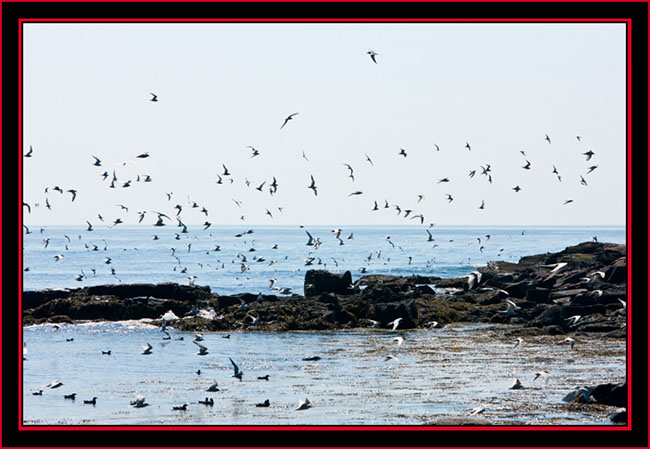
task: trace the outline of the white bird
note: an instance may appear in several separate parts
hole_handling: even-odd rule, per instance
[[[388,326],[392,325],[392,329],[393,331],[397,329],[400,323],[403,318],[398,318],[393,321],[388,323]]]
[[[469,411],[469,416],[474,416],[484,412],[485,410],[485,408],[479,406],[474,408]]]
[[[581,318],[581,315],[575,315],[565,319],[566,321],[573,320],[573,322],[569,324],[571,325],[575,325]]]
[[[549,373],[545,371],[538,371],[537,373],[536,371],[533,381],[541,377],[545,382],[548,381]]]
[[[518,306],[512,301],[508,299],[506,299],[504,300],[508,303],[508,307],[507,310],[503,311],[500,312],[508,315],[512,315],[515,314],[517,309],[520,309],[520,307]]]
[[[312,406],[311,402],[307,399],[303,400],[305,401],[301,400],[299,401],[299,405],[297,409],[295,410],[304,410],[312,407]]]
[[[573,348],[575,344],[575,339],[574,339],[570,337],[566,337],[561,343],[567,342],[568,343],[569,343],[571,348]]]
[[[395,355],[391,354],[390,354],[383,360],[385,361],[392,360],[399,361],[399,360]]]
[[[513,347],[514,348],[518,347],[519,345],[523,343],[523,338],[519,337],[516,340],[516,342]]]
[[[619,302],[620,302],[623,307],[624,308],[620,309],[620,312],[625,313],[626,313],[627,309],[627,305],[626,301],[624,301],[619,298],[617,298]]]
[[[204,337],[203,339],[203,334],[199,333],[198,333],[196,334],[195,335],[194,341],[196,342],[201,341],[203,341]]]
[[[370,319],[367,320],[373,325],[370,327],[375,328],[379,328],[381,327],[381,323],[378,321]]]
[[[136,396],[135,400],[130,403],[133,407],[138,408],[142,408],[148,406],[149,404],[145,402],[145,397],[140,395]]]
[[[243,372],[242,372],[232,359],[233,358],[229,358],[234,370],[234,374],[232,377],[238,378],[241,382],[242,380]]]
[[[255,317],[252,315],[248,314],[247,317],[251,319],[251,325],[257,325],[259,323],[260,317]]]
[[[399,336],[393,338],[393,341],[397,342],[398,347],[399,346],[403,343],[404,339],[403,337]]]
[[[509,389],[519,389],[523,388],[523,387],[519,379],[518,378],[514,378],[513,383]]]
[[[568,264],[566,262],[562,262],[550,266],[546,266],[547,268],[554,267],[551,271],[551,273],[556,273],[560,271],[565,268]]]
[[[151,354],[152,352],[153,347],[148,343],[146,345],[142,345],[140,346],[144,349],[143,350],[142,354],[147,355]]]
[[[195,343],[199,348],[199,353],[198,351],[197,355],[207,355],[208,353],[207,349],[209,349],[196,341],[193,341],[194,345]]]
[[[53,380],[55,381],[52,381],[48,384],[45,386],[52,389],[58,388],[64,384],[58,380]]]

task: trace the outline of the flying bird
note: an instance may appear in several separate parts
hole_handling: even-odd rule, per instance
[[[379,54],[373,51],[374,50],[370,50],[366,53],[369,54],[374,63],[377,64],[377,62],[375,58],[376,54],[377,55]]]
[[[233,365],[234,373],[232,377],[238,378],[241,382],[242,380],[243,373],[232,359],[233,358],[229,358],[232,365]]]
[[[92,155],[91,155],[95,160],[96,161],[92,164],[95,166],[101,166],[101,160],[98,158]]]
[[[289,120],[292,120],[295,115],[298,115],[298,112],[290,115],[286,118],[283,124],[280,129],[281,129],[286,125]]]
[[[586,156],[586,160],[589,161],[595,153],[592,151],[590,150],[582,154]]]
[[[29,151],[23,156],[29,158],[31,158],[32,157],[33,149],[31,145],[30,146]]]
[[[308,185],[308,188],[313,190],[314,191],[314,195],[317,196],[317,187],[315,183],[315,181],[313,175],[311,175],[311,183],[309,187]]]
[[[406,159],[407,155],[406,151],[402,148],[400,148],[400,152],[397,154],[404,156]]]
[[[158,100],[158,96],[156,94],[152,93],[149,94],[152,95],[152,99],[151,97],[150,101],[155,102],[159,101]]]

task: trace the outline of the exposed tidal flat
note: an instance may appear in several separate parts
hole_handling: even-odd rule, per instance
[[[627,273],[625,244],[587,242],[556,252],[523,257],[517,263],[493,262],[461,278],[370,275],[353,280],[351,274],[312,270],[305,272],[304,295],[213,294],[207,286],[168,284],[103,285],[80,288],[23,292],[24,341],[28,350],[23,367],[25,424],[346,425],[419,425],[451,423],[490,425],[612,425],[611,414],[627,404],[626,369]],[[149,406],[137,409],[130,404],[136,396],[143,396]],[[233,377],[231,358],[243,372],[242,380]],[[56,378],[64,384],[54,390],[44,386]],[[299,401],[309,399],[311,408],[297,410]],[[141,353],[148,342],[152,347],[151,355]],[[63,397],[74,392],[78,394],[75,401]],[[199,355],[199,344],[207,348],[207,354]],[[216,381],[219,391],[206,391]],[[95,406],[82,402],[97,397]],[[201,342],[194,341],[198,332],[203,333]],[[198,403],[212,398],[212,406]],[[256,407],[268,399],[269,407]],[[173,410],[185,403],[187,410]]]

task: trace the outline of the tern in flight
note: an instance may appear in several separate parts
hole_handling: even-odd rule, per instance
[[[155,102],[159,101],[158,100],[158,98],[156,94],[152,93],[149,94],[152,95],[152,99],[151,97],[150,101]]]
[[[97,166],[101,166],[101,161],[100,159],[96,157],[91,155],[95,160],[94,164],[92,165]]]
[[[400,148],[400,152],[397,154],[404,156],[406,159],[407,155],[406,151],[402,148]]]
[[[31,145],[30,144],[30,148],[29,151],[23,156],[26,157],[30,158],[32,157],[33,149]]]
[[[152,350],[153,348],[148,342],[145,347],[145,345],[141,345],[141,346],[143,349],[142,355],[148,355],[152,353]]]
[[[365,153],[366,159],[370,164],[374,166],[374,164],[370,157],[366,154]]]
[[[232,359],[233,358],[229,358],[232,365],[233,365],[234,373],[232,377],[238,378],[240,381],[241,383],[242,379],[243,373]]]
[[[289,120],[292,120],[295,115],[298,115],[298,112],[290,115],[286,118],[283,124],[280,129],[281,129],[286,125]]]
[[[586,160],[589,161],[595,153],[592,151],[590,150],[582,154],[586,156]]]
[[[374,63],[377,64],[377,62],[375,58],[375,57],[379,54],[373,51],[374,50],[370,50],[366,53],[369,54]]]
[[[399,325],[403,318],[398,318],[393,321],[388,323],[388,326],[392,325],[392,329],[393,331],[397,329]]]
[[[315,181],[313,175],[309,175],[311,176],[311,183],[309,187],[308,185],[308,188],[313,190],[314,191],[314,195],[317,196],[317,187],[315,183]]]
[[[551,144],[551,140],[549,136],[548,135],[547,133],[545,136],[545,140],[548,141],[549,144]]]

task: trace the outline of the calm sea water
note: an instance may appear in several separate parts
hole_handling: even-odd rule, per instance
[[[331,231],[335,227],[319,226],[306,227],[238,226],[211,227],[204,232],[201,226],[190,227],[187,234],[178,234],[181,229],[173,225],[159,228],[130,226],[111,228],[95,227],[91,233],[84,227],[47,226],[41,234],[39,226],[31,226],[32,234],[24,235],[23,269],[23,289],[28,290],[42,288],[71,287],[115,283],[155,283],[167,281],[188,284],[190,276],[196,276],[195,284],[210,286],[213,292],[224,294],[247,292],[270,294],[269,279],[278,279],[274,287],[289,288],[302,295],[305,271],[310,268],[322,268],[335,272],[351,271],[355,280],[364,274],[405,275],[417,274],[453,277],[463,276],[492,260],[518,261],[521,256],[561,250],[568,246],[590,240],[595,236],[602,242],[625,243],[625,229],[621,227],[582,228],[480,227],[430,227],[434,241],[430,241],[425,229],[421,227],[348,226],[342,229],[340,244]],[[307,245],[307,231],[322,242],[318,249]],[[240,237],[234,236],[250,229],[255,232]],[[311,267],[304,264],[310,257],[314,258]],[[242,262],[248,267],[243,273]],[[64,257],[55,262],[57,255]]]
[[[622,381],[626,373],[626,341],[579,336],[574,349],[558,344],[563,338],[554,336],[525,337],[524,345],[513,349],[516,337],[508,326],[453,325],[440,329],[393,332],[383,329],[365,329],[334,332],[234,333],[227,340],[222,333],[206,334],[203,343],[210,353],[201,357],[191,335],[171,330],[174,340],[163,342],[160,330],[144,321],[63,325],[56,332],[51,324],[26,327],[22,332],[27,351],[23,367],[23,419],[25,424],[188,425],[395,425],[427,424],[440,417],[464,416],[475,406],[486,408],[482,415],[494,423],[508,425],[608,425],[613,407],[568,405],[561,399],[577,386]],[[314,257],[313,266],[339,272],[351,270],[356,281],[364,267],[368,274],[462,276],[493,259],[516,261],[522,256],[558,250],[597,237],[599,241],[625,243],[624,228],[432,228],[433,242],[421,227],[347,227],[341,232],[342,246],[327,227],[254,227],[254,233],[237,238],[233,235],[249,230],[245,227],[196,228],[176,239],[177,228],[129,227],[88,231],[84,228],[46,227],[42,234],[37,226],[23,240],[24,288],[69,287],[111,283],[188,282],[188,275],[220,294],[258,292],[271,293],[268,280],[275,277],[278,285],[302,294],[306,258]],[[138,410],[129,405],[136,395],[144,395],[149,406]],[[232,377],[231,356],[244,372],[243,382]],[[323,242],[318,249],[306,245],[306,230]],[[548,381],[532,380],[536,371],[543,369],[550,373]],[[298,411],[298,401],[308,397],[314,407]],[[519,378],[525,389],[509,390],[514,375]],[[152,344],[153,354],[143,356],[141,345]],[[64,385],[52,390],[45,386],[58,378]],[[219,383],[220,392],[206,392],[213,380]],[[212,407],[197,403],[207,397],[215,399]],[[270,401],[268,409],[254,406],[266,399]],[[302,361],[309,356],[321,356],[319,361]],[[397,334],[405,339],[400,346],[393,339]],[[171,410],[187,402],[187,411]],[[242,255],[249,270],[241,273]],[[77,392],[75,402],[63,397]],[[82,402],[97,397],[95,406]],[[82,272],[86,275],[80,282],[74,279]],[[269,381],[256,379],[268,373]],[[31,393],[43,389],[42,397]],[[53,256],[64,255],[57,263]]]
[[[573,349],[557,343],[563,339],[558,336],[525,337],[522,345],[513,349],[515,335],[507,335],[508,326],[452,325],[440,329],[404,331],[402,345],[392,340],[397,334],[389,330],[367,329],[331,332],[292,332],[277,334],[250,332],[231,333],[227,340],[222,333],[205,334],[203,342],[209,353],[201,357],[192,341],[193,335],[172,331],[173,341],[163,341],[160,329],[142,322],[63,325],[56,333],[51,325],[30,326],[23,331],[28,351],[23,366],[23,418],[25,424],[98,425],[421,425],[449,416],[464,416],[475,407],[486,408],[481,416],[500,425],[610,425],[608,418],[615,408],[599,405],[566,404],[561,399],[577,386],[622,381],[625,377],[625,341],[581,336]],[[235,361],[243,372],[242,382],[234,378],[229,356]],[[137,409],[129,405],[140,394],[150,406]],[[547,382],[534,378],[534,372],[542,369],[550,373]],[[314,407],[297,411],[299,401],[308,398]],[[514,376],[520,379],[524,389],[510,390]],[[143,356],[141,346],[149,342],[153,347],[152,354]],[[55,390],[44,385],[58,379],[64,384]],[[197,403],[207,397],[215,400],[212,407]],[[215,380],[218,384],[219,392],[205,391]],[[188,403],[187,411],[172,411],[172,407]],[[75,401],[64,399],[64,395],[77,393]],[[255,407],[268,398],[269,408]],[[322,358],[316,361],[301,360],[314,355]],[[95,406],[82,402],[97,397]],[[42,397],[31,394],[44,389]],[[268,381],[257,378],[268,374]]]

